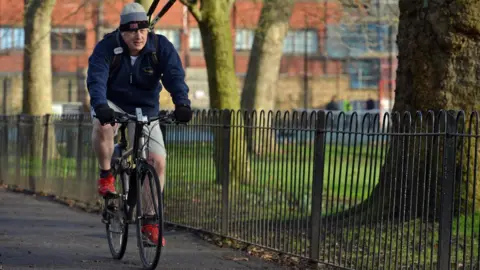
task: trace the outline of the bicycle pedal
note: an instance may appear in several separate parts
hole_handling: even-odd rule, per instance
[[[157,245],[151,242],[147,241],[143,241],[143,246],[146,248],[150,248],[157,247]]]
[[[116,193],[108,193],[104,196],[102,197],[105,199],[118,199],[120,196],[120,194]]]
[[[158,245],[154,243],[147,238],[143,236],[142,237],[142,241],[141,239],[143,247],[148,248],[156,247]],[[138,241],[137,243],[137,247],[140,248]]]
[[[111,204],[107,206],[107,210],[110,211],[114,212],[118,211],[119,208],[115,205],[113,204]]]

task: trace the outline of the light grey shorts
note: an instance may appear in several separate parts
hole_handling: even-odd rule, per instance
[[[158,121],[154,121],[148,125],[144,125],[143,129],[143,133],[145,137],[149,137],[148,142],[149,140],[147,151],[161,156],[166,157],[166,151],[164,143],[163,135],[159,125]],[[129,143],[129,147],[133,147],[133,142],[135,126],[134,123],[129,123],[127,126],[128,135]],[[113,103],[111,101],[107,101],[110,108],[117,112],[126,113]],[[91,113],[93,121],[95,121],[94,117],[95,113],[93,108],[91,108]],[[114,134],[117,135],[118,129],[121,125],[117,125],[115,131],[114,129]]]

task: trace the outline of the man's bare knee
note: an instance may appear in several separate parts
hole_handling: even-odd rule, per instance
[[[114,131],[117,126],[117,124],[114,126],[109,125],[111,124],[107,124],[102,126],[98,120],[99,119],[95,119],[93,127],[93,134],[94,140],[104,141],[108,141],[113,140],[114,135]]]
[[[156,170],[159,175],[163,173],[164,173],[165,169],[165,162],[166,164],[165,157],[164,157],[160,155],[152,153],[150,153],[149,156],[148,161]]]
[[[95,119],[92,132],[93,149],[97,157],[99,163],[100,169],[106,170],[110,170],[110,163],[114,148],[114,130],[116,126],[112,126],[109,124],[102,126],[98,120],[99,119]]]
[[[165,175],[166,161],[165,157],[157,154],[151,153],[149,153],[148,162],[154,167],[157,174],[159,178],[161,190],[162,192],[165,184]]]

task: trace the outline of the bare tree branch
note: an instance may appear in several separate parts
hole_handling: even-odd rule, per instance
[[[199,8],[196,0],[193,1],[189,0],[179,0],[183,5],[187,6],[187,7],[196,20],[198,22],[202,21],[202,13]]]
[[[79,5],[73,12],[67,15],[58,22],[63,22],[67,20],[69,18],[77,14],[81,11],[80,10],[84,9],[85,7],[91,0],[84,0],[84,2]],[[51,30],[47,32],[42,36],[41,36],[39,40],[38,40],[29,47],[25,47],[25,50],[35,50],[39,42],[40,43],[45,38],[50,38],[52,31],[51,27],[50,29]]]
[[[235,1],[236,0],[229,0],[228,6],[228,10],[231,10],[233,5]]]
[[[83,2],[79,3],[78,7],[70,13],[66,15],[62,18],[58,20],[55,24],[60,24],[66,21],[77,14],[89,4],[93,1],[91,0],[83,0]],[[39,40],[37,40],[37,42],[41,42],[44,38],[50,38],[53,29],[49,29],[51,30],[43,34]],[[8,55],[9,53],[12,49],[8,49],[0,51],[0,55]],[[36,42],[35,44],[32,44],[30,48],[24,48],[24,50],[34,50],[37,46]],[[0,36],[0,39],[5,37]],[[7,33],[3,34],[6,35]]]
[[[386,54],[391,52],[389,37],[390,36],[395,40],[390,30],[386,30],[385,27],[398,25],[399,18],[398,11],[393,4],[385,4],[370,0],[336,0],[341,7],[337,17],[331,17],[338,14],[322,14],[322,12],[314,12],[314,10],[305,10],[305,15],[312,18],[325,17],[325,21],[329,21],[333,18],[336,23],[331,23],[327,24],[328,31],[327,35],[331,48],[336,48],[336,50],[345,50],[346,54],[354,53],[349,56],[355,58],[359,52],[358,57],[373,57]],[[380,47],[384,48],[382,52],[377,51]]]

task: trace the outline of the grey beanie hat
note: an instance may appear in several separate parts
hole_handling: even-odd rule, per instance
[[[144,8],[141,4],[134,2],[135,3],[130,3],[124,6],[121,13],[120,18],[120,25],[124,25],[133,22],[148,21],[148,18],[146,12]]]

